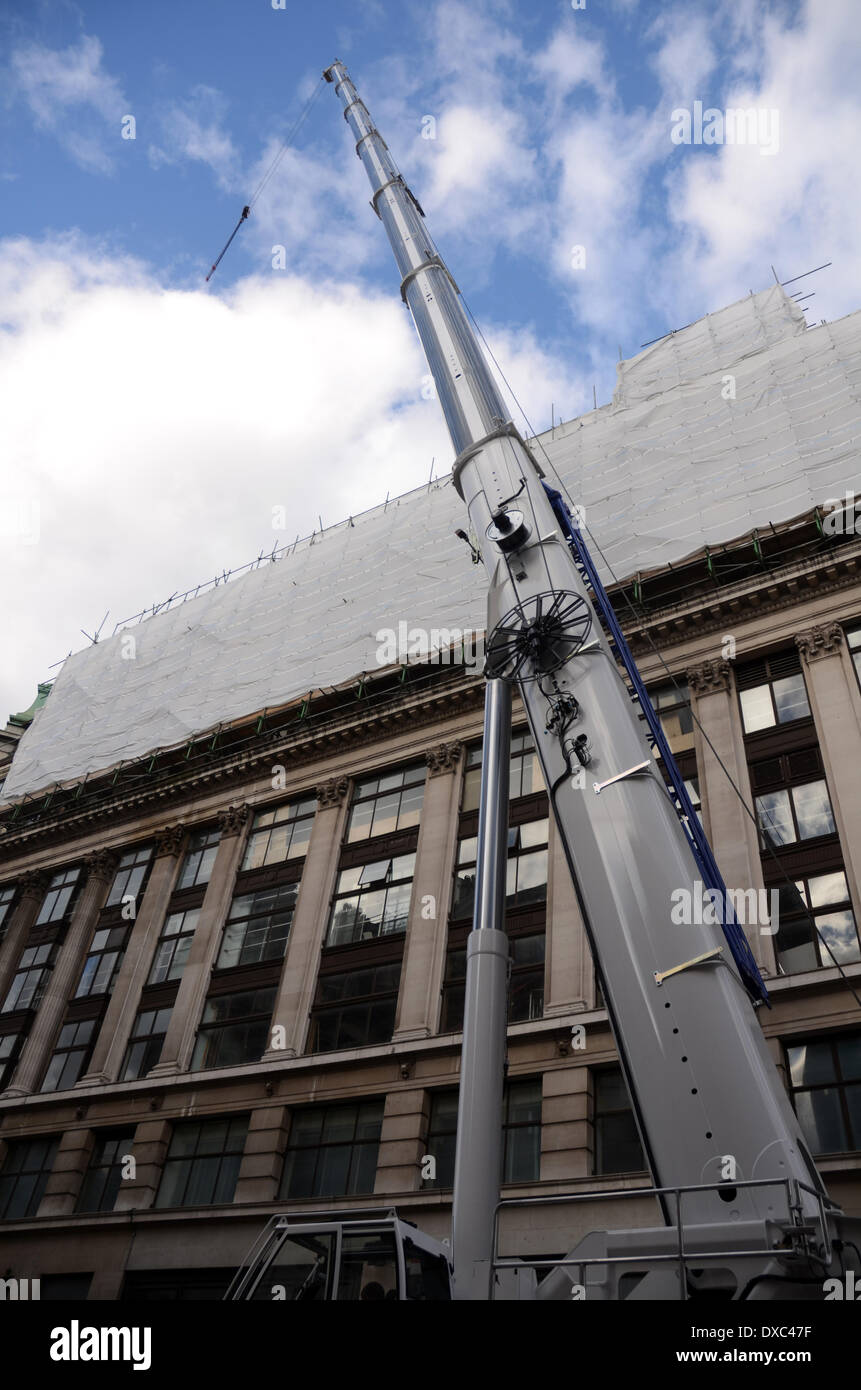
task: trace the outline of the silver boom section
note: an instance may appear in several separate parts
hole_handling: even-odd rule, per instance
[[[465,504],[490,582],[489,646],[498,621],[514,611],[536,613],[536,600],[554,592],[575,597],[577,616],[592,622],[585,640],[555,671],[556,691],[575,698],[580,707],[573,734],[586,733],[592,762],[583,776],[556,731],[546,730],[553,705],[534,672],[524,664],[517,679],[580,905],[642,1137],[657,1188],[788,1178],[806,1186],[799,1189],[798,1224],[822,1209],[809,1188],[822,1185],[719,925],[671,923],[672,894],[685,889],[695,902],[699,873],[651,750],[566,543],[560,534],[533,457],[507,419],[507,413],[452,280],[425,227],[423,216],[341,62],[325,74],[335,85],[373,189],[372,203],[387,231],[402,278],[402,295],[411,311],[458,457],[453,477]],[[786,1203],[777,1189],[723,1183],[721,1190],[689,1194],[685,1201],[683,1220],[695,1226],[786,1223]],[[530,536],[513,554],[487,536],[493,518],[509,502],[523,513]],[[664,1200],[665,1220],[676,1217]]]

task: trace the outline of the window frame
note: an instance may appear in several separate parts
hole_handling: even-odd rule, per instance
[[[216,1117],[204,1117],[194,1120],[175,1121],[163,1166],[159,1187],[153,1206],[159,1209],[182,1209],[232,1204],[235,1198],[235,1193],[248,1135],[250,1115],[244,1112]],[[195,1177],[195,1162],[205,1163],[216,1158],[218,1162],[213,1181],[211,1198],[207,1201],[187,1201],[190,1184]],[[188,1164],[182,1184],[182,1201],[170,1202],[161,1199],[168,1191],[168,1180],[184,1164]],[[226,1124],[225,1147],[213,1150],[201,1149],[201,1140],[221,1124]],[[190,1135],[194,1127],[198,1130],[193,1151],[172,1153],[174,1146],[183,1135]],[[213,1200],[222,1181],[223,1165],[229,1159],[227,1186],[232,1176],[231,1196]],[[239,1126],[235,1136],[234,1126]],[[241,1133],[241,1145],[237,1142]]]
[[[291,1120],[278,1191],[278,1201],[326,1198],[372,1194],[375,1182],[382,1131],[385,1103],[385,1096],[374,1096],[343,1102],[295,1107],[291,1115]],[[336,1139],[324,1143],[323,1138],[328,1117],[334,1112],[345,1112],[350,1109],[355,1111],[347,1172],[346,1188],[345,1192],[317,1191],[318,1174],[321,1169],[321,1156],[334,1149],[347,1147],[345,1141]],[[295,1170],[290,1169],[291,1155],[308,1151],[316,1153],[310,1192],[293,1193],[289,1182]],[[294,1143],[296,1120],[300,1122],[313,1112],[320,1113],[319,1139],[314,1143]],[[355,1187],[361,1175],[363,1155],[356,1156],[356,1150],[366,1148],[375,1145],[373,1172],[369,1188]],[[378,1133],[375,1139],[359,1139],[357,1136],[361,1123],[377,1122],[377,1116],[362,1116],[362,1110],[378,1112]]]
[[[847,1078],[842,1076],[838,1044],[843,1039],[861,1039],[861,1031],[856,1029],[793,1038],[783,1039],[787,1082],[792,1105],[797,1114],[796,1096],[802,1092],[836,1090],[839,1098],[839,1112],[843,1124],[845,1137],[855,1141],[855,1146],[836,1150],[817,1150],[804,1129],[805,1139],[815,1157],[848,1153],[855,1154],[861,1152],[861,1118],[856,1126],[858,1133],[854,1132],[852,1118],[845,1093],[847,1086],[861,1086],[861,1075]],[[829,1044],[834,1070],[834,1078],[823,1082],[795,1084],[792,1079],[791,1049],[812,1044]],[[798,1119],[803,1129],[803,1120],[799,1114]]]

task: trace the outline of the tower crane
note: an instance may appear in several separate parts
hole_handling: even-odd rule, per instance
[[[402,290],[423,347],[455,453],[453,478],[488,577],[485,728],[474,923],[468,943],[451,1247],[435,1244],[388,1210],[325,1219],[273,1217],[228,1296],[267,1297],[277,1271],[293,1270],[292,1297],[345,1297],[357,1249],[372,1248],[397,1271],[400,1298],[642,1300],[717,1297],[739,1300],[823,1298],[823,1282],[858,1257],[861,1226],[830,1201],[767,1046],[755,1009],[769,1003],[754,957],[731,909],[720,923],[674,924],[670,909],[680,890],[725,892],[719,871],[571,509],[512,421],[469,320],[458,288],[429,232],[424,214],[341,61],[323,73],[334,88],[372,188],[371,205],[391,242]],[[547,1260],[539,1282],[535,1264],[497,1258],[506,1028],[508,948],[504,922],[509,745],[512,691],[516,690],[526,712],[599,979],[652,1180],[658,1225],[590,1232],[563,1260]]]

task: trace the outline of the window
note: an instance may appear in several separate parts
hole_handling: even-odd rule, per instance
[[[373,1192],[385,1101],[381,1099],[345,1105],[302,1107],[293,1112],[280,1192],[281,1199],[312,1197],[332,1197]]]
[[[541,1112],[541,1081],[535,1080],[506,1082],[503,1105],[503,1183],[538,1181],[540,1176]],[[452,1187],[454,1178],[458,1099],[458,1089],[435,1092],[431,1099],[431,1109],[426,1148],[427,1154],[436,1160],[436,1178],[423,1180],[423,1187]]]
[[[307,852],[317,802],[315,797],[259,812],[255,815],[241,868],[246,871],[303,857]]]
[[[120,1076],[120,1080],[134,1080],[145,1076],[158,1063],[172,1012],[172,1007],[157,1009],[146,1009],[139,1012],[134,1021]]]
[[[795,879],[794,886],[779,884],[779,920],[776,943],[779,964],[786,974],[834,964],[834,959],[841,964],[861,960],[861,950],[845,874],[841,869],[833,872]],[[816,926],[811,926],[811,915]],[[823,936],[828,948],[822,943]]]
[[[199,908],[170,913],[164,923],[147,983],[158,984],[180,978],[187,960],[200,914]]]
[[[321,975],[318,980],[309,1051],[318,1052],[369,1045],[390,1041],[393,1033],[401,966],[400,961],[328,975]]]
[[[152,845],[147,845],[129,851],[122,855],[105,906],[110,907],[122,904],[124,899],[131,899],[136,903],[149,870],[152,856]]]
[[[381,1301],[398,1299],[398,1265],[393,1234],[382,1232],[347,1234],[342,1235],[341,1256],[337,1297],[339,1301]]]
[[[248,1130],[248,1116],[175,1123],[155,1206],[162,1207],[198,1206],[232,1202]]]
[[[98,1020],[91,1020],[65,1023],[61,1029],[56,1046],[47,1068],[40,1090],[44,1092],[67,1090],[74,1086],[82,1073],[89,1056]]]
[[[110,994],[115,984],[121,965],[130,928],[127,923],[122,926],[96,929],[75,994],[75,998]]]
[[[232,902],[217,961],[217,968],[221,969],[282,958],[285,952],[299,887],[295,883],[234,897]]]
[[[14,1032],[0,1035],[0,1092],[9,1084],[14,1071],[24,1038],[24,1034],[20,1032]]]
[[[694,749],[693,717],[690,707],[690,694],[688,685],[680,681],[675,684],[664,685],[648,692],[652,705],[659,717],[663,731],[672,753],[677,754]]]
[[[547,848],[549,823],[547,817],[509,828],[506,891],[506,912],[546,901],[547,884]],[[472,916],[474,905],[477,845],[477,835],[460,839],[451,917],[455,919]]]
[[[824,1039],[791,1044],[786,1047],[793,1103],[812,1152],[818,1154],[861,1150],[861,1033],[850,1033]]]
[[[545,789],[540,766],[531,733],[527,729],[513,733],[511,740],[511,756],[509,772],[509,800],[513,801]],[[482,748],[480,744],[468,750],[467,755],[461,811],[466,812],[479,808],[482,758]]]
[[[503,1128],[504,1134],[503,1183],[538,1181],[540,1175],[541,1109],[541,1080],[511,1081],[505,1087]]]
[[[15,899],[16,887],[13,885],[0,888],[0,942],[3,939],[11,914],[12,905]]]
[[[748,734],[811,716],[798,651],[784,653],[738,666],[736,676],[744,732]]]
[[[53,963],[55,952],[55,943],[48,942],[40,945],[27,947],[22,952],[19,964],[2,1007],[2,1012],[9,1012],[26,1009],[36,1009],[40,1003]]]
[[[595,1153],[595,1174],[611,1174],[642,1171],[647,1168],[625,1081],[620,1066],[593,1072],[594,1098]]]
[[[58,1146],[57,1139],[18,1140],[10,1143],[0,1177],[0,1220],[12,1220],[36,1215],[52,1169]]]
[[[861,627],[857,627],[846,632],[846,638],[853,664],[860,683],[861,683]]]
[[[330,946],[406,931],[416,855],[412,853],[341,870],[339,874],[327,940]]]
[[[77,887],[81,868],[74,868],[56,873],[52,878],[35,922],[36,927],[61,921],[69,910]]]
[[[206,1003],[193,1055],[191,1070],[230,1066],[259,1061],[267,1045],[269,1025],[277,988],[272,986],[212,997]]]
[[[196,831],[192,834],[187,852],[177,881],[177,891],[207,884],[214,865],[220,839],[220,833],[217,829]]]
[[[423,802],[426,768],[419,763],[404,769],[359,782],[355,787],[347,833],[347,842],[351,843],[388,834],[418,825]]]
[[[543,1017],[544,996],[545,934],[542,932],[510,937],[510,950],[511,966],[509,980],[508,1024]],[[443,993],[442,1032],[457,1031],[463,1027],[466,971],[466,948],[449,950],[447,957]]]
[[[758,820],[763,839],[767,845],[777,846],[835,833],[836,829],[826,784],[820,780],[770,792],[756,797],[755,801]]]
[[[113,1210],[122,1179],[122,1170],[124,1161],[130,1152],[135,1133],[133,1128],[117,1132],[98,1133],[88,1169],[84,1179],[76,1207],[76,1212],[108,1212]]]

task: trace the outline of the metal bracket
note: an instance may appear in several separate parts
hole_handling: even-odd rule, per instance
[[[647,759],[641,763],[634,766],[602,782],[597,782],[593,783],[593,790],[596,795],[609,786],[627,778],[636,775],[644,773],[651,765],[651,760]]]
[[[723,948],[719,947],[713,950],[700,955],[663,972],[653,972],[656,985],[660,986],[665,979],[699,964],[719,958],[723,959]]]
[[[422,272],[431,269],[437,269],[443,271],[449,280],[456,294],[460,295],[459,289],[448,269],[439,256],[433,256],[408,272],[401,282],[401,295],[404,305],[408,304],[406,293],[407,287],[416,276]]]

